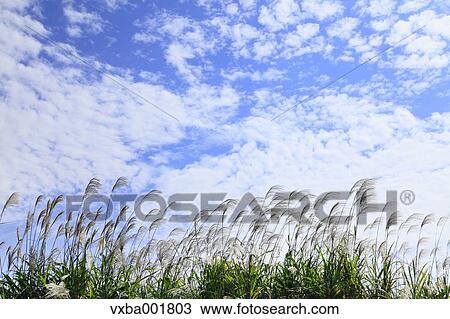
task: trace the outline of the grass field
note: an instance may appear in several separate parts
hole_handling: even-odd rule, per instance
[[[249,224],[244,223],[241,215],[232,223],[208,223],[199,218],[189,227],[168,228],[162,219],[143,225],[125,209],[108,221],[89,220],[85,214],[67,213],[60,209],[62,197],[46,202],[38,198],[33,211],[29,212],[25,225],[17,230],[16,244],[10,245],[0,241],[1,257],[0,298],[450,298],[449,258],[446,253],[448,238],[442,238],[443,231],[448,227],[446,218],[413,215],[402,221],[377,217],[364,226],[353,223],[334,224],[331,218],[320,221],[315,219],[310,211],[301,212],[301,217],[311,222],[305,223],[291,216],[281,216],[279,224],[269,223],[266,213],[275,200],[269,191],[265,199],[265,211],[258,219]],[[356,185],[355,196],[369,196],[370,186],[367,180]],[[0,220],[15,201],[14,194],[4,207]],[[335,206],[329,214],[332,218],[342,214],[343,210]],[[220,206],[223,215],[233,203],[229,201]],[[91,182],[85,193],[95,192],[98,185]],[[361,211],[353,211],[352,219],[356,220],[361,216]],[[433,238],[425,236],[428,230],[432,229]]]

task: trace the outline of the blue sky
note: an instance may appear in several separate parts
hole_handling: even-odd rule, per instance
[[[449,77],[450,5],[445,1],[340,1],[336,0],[212,1],[136,1],[118,0],[62,1],[2,1],[0,5],[0,89],[0,146],[0,198],[4,201],[12,191],[19,191],[25,199],[42,193],[46,195],[77,192],[95,175],[107,185],[120,176],[128,177],[132,192],[144,192],[157,187],[167,194],[175,192],[221,191],[238,196],[249,190],[263,195],[272,185],[281,185],[289,189],[310,189],[317,192],[348,188],[360,178],[379,177],[379,186],[388,189],[413,189],[418,199],[411,209],[447,214],[450,189],[450,102]],[[316,90],[424,25],[422,30],[386,53],[325,90]],[[114,77],[121,85],[71,56],[77,56]],[[173,119],[130,92],[137,93],[178,119]],[[310,94],[319,95],[305,104],[293,107]],[[291,111],[274,121],[273,117],[292,107]],[[20,220],[19,214],[8,216],[12,220]]]

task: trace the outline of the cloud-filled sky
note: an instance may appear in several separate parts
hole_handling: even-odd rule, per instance
[[[78,192],[94,175],[107,185],[120,176],[128,177],[132,192],[143,192],[156,188],[167,194],[175,192],[218,191],[238,195],[249,190],[262,195],[273,185],[281,185],[288,189],[310,189],[314,192],[349,189],[359,178],[378,178],[380,187],[399,190],[412,189],[417,199],[411,209],[449,214],[450,176],[450,6],[448,1],[395,0],[351,1],[327,0],[279,0],[258,2],[253,0],[141,1],[114,0],[66,1],[0,0],[0,198],[3,203],[11,192],[18,191],[26,196]],[[319,89],[393,44],[395,47],[325,89]],[[315,96],[302,105],[298,103],[310,95]],[[280,118],[272,119],[291,107]]]

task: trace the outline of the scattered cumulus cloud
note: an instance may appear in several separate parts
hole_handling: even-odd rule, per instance
[[[340,15],[343,11],[344,8],[340,2],[335,0],[304,0],[301,5],[303,10],[309,15],[315,17],[320,21],[336,16]]]
[[[80,37],[84,35],[84,33],[100,33],[104,27],[104,23],[101,17],[96,13],[86,11],[82,6],[80,10],[75,9],[71,4],[64,8],[64,14],[67,19],[69,23],[66,29],[68,34],[72,37]]]
[[[278,31],[286,27],[299,21],[300,15],[300,8],[296,1],[292,0],[275,0],[268,6],[262,6],[258,18],[258,22],[266,27],[272,31]]]
[[[327,33],[332,37],[338,37],[343,39],[347,39],[351,38],[360,22],[358,18],[352,17],[346,17],[339,20],[332,25],[332,26],[327,29]]]

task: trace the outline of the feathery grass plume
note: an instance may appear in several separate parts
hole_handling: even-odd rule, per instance
[[[89,195],[96,194],[98,193],[102,186],[102,185],[99,179],[94,177],[90,180],[85,189],[84,195],[83,196],[83,200],[85,200]]]
[[[8,208],[18,204],[19,202],[19,194],[16,192],[15,192],[11,194],[5,203],[0,214],[0,224],[1,222],[4,214],[7,209]]]
[[[113,193],[120,188],[122,188],[128,186],[128,181],[126,177],[119,177],[116,181],[111,190],[111,193]]]
[[[48,291],[47,290],[46,296],[47,298],[66,299],[70,297],[69,291],[66,287],[64,281],[67,277],[67,275],[61,278],[61,282],[59,284],[51,283],[47,284],[46,287]]]
[[[312,208],[301,199],[313,197],[306,192],[283,193],[280,187],[274,187],[244,210],[236,212],[229,218],[238,201],[227,199],[213,211],[200,213],[192,223],[169,228],[163,215],[139,222],[128,209],[124,208],[108,220],[100,220],[100,211],[91,215],[61,210],[61,197],[44,202],[43,197],[39,197],[33,210],[28,213],[23,228],[18,229],[16,242],[9,245],[0,242],[0,249],[4,254],[0,277],[0,298],[404,298],[449,298],[450,259],[447,255],[449,241],[445,237],[446,219],[414,214],[395,227],[397,216],[374,216],[364,226],[357,223],[367,211],[364,204],[372,195],[373,180],[360,180],[352,189],[348,202],[333,205],[319,221]],[[86,188],[85,194],[94,194],[101,186],[99,180],[93,178]],[[435,227],[437,238],[432,238],[429,233],[430,227]],[[120,180],[111,188],[114,193],[124,181]]]

